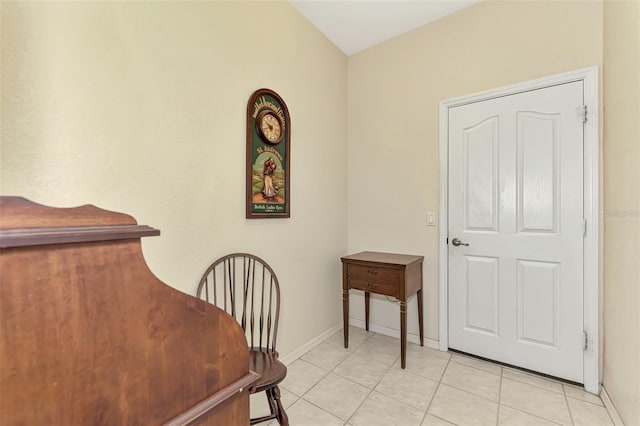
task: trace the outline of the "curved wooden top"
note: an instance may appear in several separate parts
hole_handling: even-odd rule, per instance
[[[141,229],[133,217],[88,206],[70,209],[58,209],[42,206],[17,197],[0,197],[0,379],[0,424],[105,425],[152,425],[196,415],[200,424],[248,425],[248,395],[239,406],[227,400],[229,395],[216,396],[220,391],[231,392],[246,390],[249,377],[248,350],[244,333],[235,320],[218,308],[171,288],[157,279],[146,265],[140,244]],[[210,414],[211,405],[226,400],[222,406],[236,411]],[[57,236],[59,241],[43,241],[46,234]],[[17,239],[22,234],[23,244],[6,244]]]
[[[105,210],[89,205],[72,208],[57,208],[45,206],[35,203],[21,197],[0,197],[0,248],[83,242],[117,240],[161,235],[159,230],[143,225],[138,225],[135,219],[128,215]]]
[[[92,205],[87,205],[70,208],[58,208],[46,206],[33,202],[22,197],[12,196],[1,196],[0,201],[0,229],[60,227],[81,227],[115,225],[137,225],[136,221],[131,215],[104,210]]]

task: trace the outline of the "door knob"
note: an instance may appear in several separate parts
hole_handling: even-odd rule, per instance
[[[469,244],[468,243],[464,243],[460,240],[457,238],[455,238],[451,240],[452,244],[452,245],[457,247],[458,246],[469,246]]]

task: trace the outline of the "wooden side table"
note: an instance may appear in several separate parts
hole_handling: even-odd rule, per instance
[[[344,335],[344,347],[348,349],[349,327],[349,292],[351,288],[365,291],[365,322],[366,330],[369,331],[369,315],[370,293],[379,294],[394,297],[400,300],[401,361],[401,368],[406,368],[406,337],[407,333],[406,320],[406,301],[412,294],[417,293],[420,345],[423,346],[424,335],[423,326],[422,269],[423,256],[419,256],[376,252],[362,252],[341,258],[343,266],[343,313]]]

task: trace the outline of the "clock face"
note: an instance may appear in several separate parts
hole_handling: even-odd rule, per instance
[[[267,111],[262,113],[258,117],[258,128],[260,136],[267,142],[273,144],[277,143],[281,140],[282,136],[282,128],[280,120],[276,115]]]

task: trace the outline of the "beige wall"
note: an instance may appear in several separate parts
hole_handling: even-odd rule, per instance
[[[638,1],[607,1],[604,4],[604,156],[604,275],[605,279],[604,306],[604,385],[626,425],[640,425],[640,122],[640,5]]]
[[[307,22],[288,2],[40,2],[2,3],[1,193],[25,196],[41,203],[66,207],[86,203],[132,214],[139,222],[159,228],[163,236],[144,240],[143,248],[150,267],[162,280],[190,294],[209,261],[236,250],[252,252],[268,260],[280,276],[283,298],[279,348],[283,356],[340,322],[340,256],[346,252],[346,109],[347,57]],[[292,121],[291,160],[291,219],[245,220],[245,112],[250,93],[263,86],[276,90],[288,104]]]
[[[598,2],[519,2],[485,1],[427,25],[349,58],[349,84],[348,243],[350,253],[365,249],[425,254],[427,259],[424,274],[425,280],[426,334],[430,339],[438,340],[438,228],[426,226],[426,211],[439,211],[439,103],[447,99],[575,69],[602,64],[602,4]],[[372,322],[390,328],[399,329],[397,307],[378,299],[372,306]],[[409,301],[408,331],[417,334],[415,302]],[[352,295],[353,317],[363,319],[362,297]]]
[[[86,202],[135,215],[139,222],[161,228],[163,235],[143,242],[149,265],[160,278],[189,294],[207,261],[232,250],[249,250],[268,259],[280,274],[284,296],[280,348],[284,356],[339,321],[339,255],[366,249],[422,253],[427,257],[425,268],[426,336],[438,340],[437,248],[438,229],[425,226],[427,210],[438,211],[438,105],[441,100],[592,65],[602,66],[604,37],[605,136],[604,143],[605,356],[604,383],[627,424],[639,424],[639,296],[640,266],[638,104],[638,28],[640,16],[637,3],[605,2],[580,2],[503,2],[485,1],[347,59],[285,2],[59,3],[2,3],[2,35],[0,194],[19,194],[49,205],[70,206]],[[291,220],[250,221],[244,220],[244,110],[250,93],[261,86],[275,89],[286,99],[293,119]],[[372,322],[397,330],[397,307],[374,300]],[[409,306],[409,332],[417,333],[414,301]],[[354,318],[363,319],[362,300],[356,296],[352,308]],[[264,247],[264,235],[278,237],[273,247]]]

